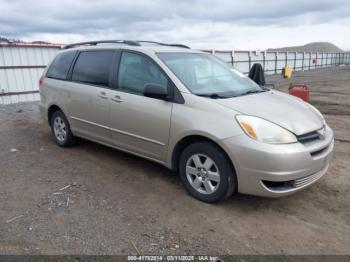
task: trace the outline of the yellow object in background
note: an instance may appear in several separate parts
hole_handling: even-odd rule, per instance
[[[292,74],[292,69],[288,67],[286,67],[282,69],[282,74],[284,78],[291,78]]]

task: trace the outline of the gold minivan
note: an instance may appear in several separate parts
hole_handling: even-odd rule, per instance
[[[323,176],[328,168],[334,145],[333,133],[321,114],[316,108],[296,97],[260,86],[213,55],[190,49],[185,46],[143,41],[114,41],[85,42],[65,46],[45,70],[40,80],[40,111],[51,127],[54,141],[61,147],[73,146],[77,136],[152,160],[180,173],[183,184],[191,195],[203,201],[214,202],[222,200],[237,192],[268,197],[277,197],[290,194],[309,186]]]

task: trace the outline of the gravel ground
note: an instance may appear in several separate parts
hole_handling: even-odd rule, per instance
[[[350,166],[350,67],[296,73],[292,79],[282,79],[278,76],[268,77],[268,82],[274,82],[278,89],[286,91],[290,82],[307,82],[311,90],[311,102],[324,113],[328,122],[335,132],[336,139],[335,154],[329,171],[321,180],[307,189],[289,197],[274,199],[237,195],[225,202],[213,205],[200,202],[189,196],[183,188],[177,175],[157,164],[85,140],[74,148],[61,149],[52,142],[48,125],[40,118],[36,103],[32,103],[0,107],[0,254],[202,254],[350,254]]]

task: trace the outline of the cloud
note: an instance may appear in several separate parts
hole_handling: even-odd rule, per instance
[[[241,1],[223,0],[219,1],[211,0],[152,0],[124,1],[102,0],[98,1],[66,0],[35,1],[3,0],[0,3],[0,35],[31,40],[42,40],[66,43],[76,41],[96,39],[143,39],[170,42],[179,42],[199,47],[251,49],[284,46],[292,44],[302,44],[312,41],[330,41],[344,48],[350,48],[350,39],[340,32],[350,24],[350,1],[339,0],[295,1],[274,0],[266,1],[249,0]]]

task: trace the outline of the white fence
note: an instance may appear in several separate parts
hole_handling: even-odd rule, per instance
[[[23,45],[19,46],[3,45],[0,44],[0,104],[9,104],[39,100],[38,85],[38,81],[45,67],[58,51],[60,47],[49,45]],[[294,71],[316,69],[334,66],[342,64],[350,65],[350,52],[338,53],[309,53],[287,52],[266,52],[244,51],[230,51],[204,50],[214,54],[222,59],[243,73],[248,73],[251,66],[255,63],[260,63],[267,74],[276,74],[281,73],[283,67],[287,66],[291,67]]]
[[[59,49],[57,46],[26,45],[16,46],[0,45],[0,104],[9,104],[23,102],[34,101],[39,100],[38,86],[38,82],[43,70]]]

